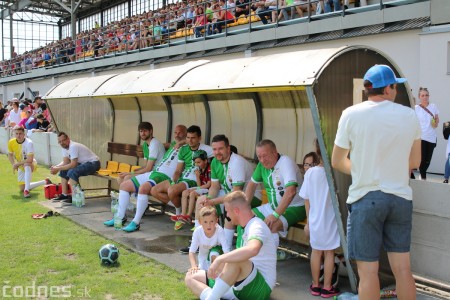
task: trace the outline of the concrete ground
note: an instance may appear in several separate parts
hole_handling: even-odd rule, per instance
[[[86,206],[79,208],[71,206],[61,207],[60,203],[53,203],[49,200],[39,203],[45,207],[44,211],[49,209],[57,211],[70,220],[109,239],[113,240],[142,255],[156,260],[182,273],[186,272],[189,267],[189,263],[187,255],[180,254],[178,249],[187,246],[191,235],[190,227],[177,231],[173,231],[173,224],[167,215],[156,214],[152,212],[147,213],[143,218],[140,230],[133,233],[128,233],[104,226],[103,222],[111,218],[110,205],[110,200],[106,198],[87,199]],[[278,262],[277,267],[277,285],[272,294],[271,299],[319,299],[309,294],[308,288],[311,282],[309,261],[301,256]],[[341,276],[338,285],[342,292],[351,292],[348,278]],[[420,294],[417,299],[440,299],[428,295]],[[130,221],[132,216],[127,217]]]

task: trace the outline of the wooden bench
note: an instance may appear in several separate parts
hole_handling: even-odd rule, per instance
[[[136,158],[136,164],[132,165],[111,160],[107,161],[105,169],[101,169],[93,175],[108,180],[108,194],[109,196],[112,190],[112,181],[118,179],[119,173],[124,172],[130,172],[140,168],[139,163],[139,159],[143,158],[144,156],[141,145],[128,144],[112,142],[108,142],[107,152],[111,154],[111,155],[116,154],[134,157]],[[155,199],[149,196],[149,204],[147,210],[151,207],[157,209],[161,211],[161,213],[165,213],[166,208],[166,204],[162,203]]]

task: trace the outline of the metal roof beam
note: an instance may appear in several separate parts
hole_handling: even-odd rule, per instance
[[[0,13],[0,19],[4,19],[10,16],[10,14],[15,13],[13,12],[19,11],[23,9],[28,6],[32,5],[32,1],[30,0],[20,0],[15,2],[14,1],[13,5],[9,6],[9,8],[3,9]]]

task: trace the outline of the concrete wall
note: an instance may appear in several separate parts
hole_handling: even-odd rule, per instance
[[[447,234],[450,230],[450,185],[416,180],[411,180],[410,183],[413,190],[414,200],[413,227],[412,231],[411,260],[413,272],[424,277],[437,279],[450,284],[450,241]]]

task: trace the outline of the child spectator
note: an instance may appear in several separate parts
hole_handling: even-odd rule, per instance
[[[227,248],[224,230],[218,223],[218,216],[215,208],[210,206],[205,206],[199,212],[200,226],[195,229],[189,251],[189,258],[191,267],[188,271],[195,274],[198,270],[207,270],[216,257],[231,250]],[[198,265],[195,256],[197,249],[199,250],[198,259]]]
[[[184,223],[190,225],[192,222],[192,215],[195,206],[195,202],[199,196],[203,195],[208,193],[208,190],[211,184],[211,174],[210,165],[208,161],[208,156],[205,150],[199,150],[194,152],[193,157],[194,164],[197,168],[195,170],[197,186],[183,191],[182,194],[181,204],[182,206],[182,211],[181,215],[172,216],[171,220],[175,222],[180,222],[178,227],[180,230]],[[198,221],[196,226],[199,226]]]
[[[334,266],[334,250],[340,246],[340,238],[338,233],[334,210],[332,205],[325,171],[321,157],[321,153],[316,140],[316,151],[321,162],[316,166],[310,168],[306,171],[304,181],[299,193],[300,197],[304,198],[307,217],[307,223],[304,228],[305,234],[310,236],[310,244],[312,248],[311,261],[310,259],[312,278],[312,283],[310,287],[310,291],[313,296],[320,296],[324,298],[329,298],[339,294],[339,290],[332,285],[332,278]],[[324,283],[321,288],[319,281],[322,258],[324,256]]]

